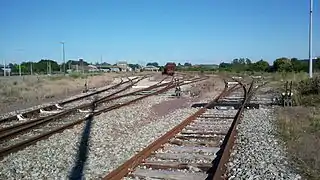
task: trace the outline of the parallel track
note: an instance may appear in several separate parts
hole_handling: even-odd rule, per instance
[[[119,88],[119,87],[128,83],[133,83],[133,80],[137,80],[139,78],[129,79],[129,77],[127,81],[124,81],[121,77],[121,82],[103,89],[80,96],[70,99],[63,101],[55,105],[50,105],[32,110],[21,114],[19,114],[20,117],[27,118],[33,118],[37,116],[39,116],[41,108],[43,110],[51,111],[49,110],[56,110],[58,109],[57,106],[62,106],[62,107],[68,104],[76,102],[86,98],[91,97],[97,95],[101,93],[107,92],[114,89]],[[18,115],[17,115],[16,115],[1,119],[0,120],[0,125],[2,125],[2,124],[14,121],[19,121]]]
[[[109,180],[118,180],[123,178],[128,179],[181,179],[185,180],[190,179],[220,179],[224,169],[225,160],[229,158],[229,151],[232,146],[236,131],[235,128],[239,121],[244,110],[244,106],[249,100],[249,96],[252,92],[253,81],[248,89],[240,81],[241,90],[235,86],[230,88],[226,86],[219,96],[178,125],[158,139],[113,171],[108,174],[104,179]],[[214,109],[209,110],[206,108],[224,98],[222,97],[230,96],[231,92],[233,94],[231,98],[239,99],[239,93],[242,98],[239,103],[243,104],[239,110],[230,109],[221,111]]]
[[[90,108],[95,109],[98,104],[103,104],[106,100],[109,101],[126,97],[133,95],[138,92],[149,90],[156,89],[156,91],[150,94],[138,97],[121,104],[114,104],[102,109],[88,112],[77,118],[75,118],[79,120],[74,120],[74,117],[70,120],[63,123],[60,121],[53,126],[49,127],[41,128],[44,125],[55,121],[71,113],[70,111],[61,113],[42,119],[38,119],[21,124],[16,125],[13,127],[9,127],[6,129],[1,129],[0,132],[4,132],[0,136],[0,140],[2,144],[7,144],[7,146],[0,149],[0,158],[6,155],[9,153],[14,152],[38,141],[53,134],[61,131],[65,129],[70,128],[85,121],[89,118],[100,114],[106,112],[125,106],[145,98],[154,95],[162,93],[170,89],[175,87],[175,85],[171,80],[169,83],[157,84],[144,89],[118,96],[106,99],[97,99],[93,102],[87,105],[86,108]],[[38,131],[40,130],[37,135],[25,138],[24,136],[20,142],[16,143],[9,142],[13,139],[12,138],[22,134],[23,133],[28,133],[32,131]],[[194,78],[191,82],[187,83],[180,83],[183,85],[207,79],[205,78]],[[77,107],[77,109],[85,107],[83,106]]]

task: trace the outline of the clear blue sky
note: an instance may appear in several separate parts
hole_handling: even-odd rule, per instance
[[[261,58],[271,61],[280,56],[308,58],[308,36],[309,0],[91,0],[0,0],[0,60],[15,61],[30,60],[37,61],[43,58],[47,58],[62,61],[60,41],[66,41],[66,59],[72,59],[83,58],[90,62],[99,61],[102,54],[104,61],[113,63],[119,60],[127,60],[132,63],[156,61],[163,63],[170,60],[181,62],[189,61],[194,64],[199,63],[217,63],[230,61],[237,57],[247,57],[253,60],[257,60]],[[319,0],[314,0],[314,55],[320,55],[320,7]]]

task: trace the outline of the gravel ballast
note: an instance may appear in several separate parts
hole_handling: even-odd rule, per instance
[[[157,96],[144,99],[138,103],[94,117],[90,130],[90,137],[88,141],[89,146],[88,150],[87,159],[83,168],[83,172],[85,179],[95,179],[103,177],[109,172],[120,165],[126,160],[160,136],[165,133],[197,110],[198,109],[184,108],[175,110],[169,114],[158,118],[152,110],[152,106],[168,99],[169,97]],[[74,170],[77,170],[76,177],[81,174],[82,168],[80,167],[73,169],[77,161],[78,155],[82,156],[78,162],[83,162],[85,155],[86,149],[82,149],[82,153],[78,154],[83,131],[85,124],[82,124],[58,134],[56,134],[45,140],[39,141],[36,145],[30,146],[16,153],[9,155],[0,161],[0,179],[68,179]]]
[[[277,138],[275,121],[277,120],[273,108],[266,108],[260,107],[260,109],[250,110],[245,111],[243,119],[237,128],[238,134],[230,160],[227,165],[227,173],[228,179],[259,179],[263,180],[268,179],[289,179],[287,180],[301,179],[301,176],[297,174],[290,164],[285,152],[285,149],[282,141]]]

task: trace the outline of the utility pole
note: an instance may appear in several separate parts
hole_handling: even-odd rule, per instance
[[[65,42],[59,42],[62,44],[62,48],[63,62],[64,64],[63,69],[63,73],[65,76],[66,68],[65,55],[65,45],[64,47]]]
[[[82,74],[84,74],[84,64],[83,60],[81,64],[82,68]]]
[[[19,70],[19,76],[23,75],[22,74],[21,69],[22,58],[20,56],[21,56],[21,53],[25,50],[23,49],[19,49],[15,50],[19,53],[19,58],[20,57],[16,62],[17,62],[17,65],[20,58],[20,62],[21,61],[18,66]]]
[[[32,76],[33,74],[33,62],[30,62],[30,72]]]
[[[101,57],[100,62],[101,60],[99,70],[100,72],[102,67],[103,62],[103,58],[101,54]]]
[[[19,65],[19,74],[21,77],[21,62]]]
[[[6,76],[6,60],[4,60],[4,69],[3,67],[4,76]]]
[[[47,74],[50,75],[51,75],[51,63],[48,59],[47,61]]]
[[[313,0],[310,0],[310,12],[309,27],[309,77],[312,78],[313,76],[313,64],[312,49],[312,21],[313,5]]]
[[[48,60],[49,64],[49,72],[51,76],[52,71],[51,66],[51,62],[49,61]]]

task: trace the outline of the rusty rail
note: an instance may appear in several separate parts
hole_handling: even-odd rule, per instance
[[[236,128],[240,121],[240,119],[244,110],[245,105],[249,100],[249,93],[250,95],[253,87],[253,80],[250,86],[248,90],[247,90],[245,85],[239,81],[238,81],[242,86],[244,90],[245,94],[245,97],[242,103],[242,105],[238,112],[237,111],[236,117],[232,123],[231,127],[228,132],[225,138],[221,147],[222,148],[222,152],[220,156],[218,156],[217,164],[218,162],[217,168],[212,170],[212,171],[214,171],[209,173],[213,174],[212,179],[214,180],[218,180],[225,179],[225,177],[223,177],[224,171],[225,173],[226,168],[225,164],[228,162],[232,148],[234,144],[236,137]]]
[[[86,108],[91,106],[91,103],[85,103],[61,112],[59,113],[43,117],[40,117],[35,119],[20,123],[0,129],[0,140],[11,135],[15,133],[18,133],[24,130],[46,122],[50,121],[54,119],[60,118],[67,115],[75,112],[79,109]],[[113,97],[113,96],[130,88],[130,87],[138,82],[144,78],[141,78],[136,82],[125,87],[120,90],[110,94],[106,96],[99,99],[99,103],[106,102],[104,101],[118,99],[124,96],[119,96]]]
[[[138,153],[116,169],[111,172],[106,176],[102,179],[107,180],[118,180],[124,177],[129,173],[133,171],[133,169],[139,165],[145,159],[158,149],[165,143],[170,139],[172,138],[178,133],[186,126],[196,119],[196,117],[204,113],[205,112],[207,107],[215,103],[221,98],[229,93],[234,90],[236,86],[233,87],[228,90],[227,84],[225,82],[225,87],[218,97],[216,97],[212,102],[208,103],[205,107],[200,109],[195,113],[176,126],[158,139]]]
[[[29,145],[33,144],[38,141],[48,137],[55,133],[60,132],[66,129],[70,128],[87,120],[88,118],[87,116],[86,118],[82,118],[78,120],[74,121],[70,123],[57,128],[39,135],[18,143],[6,148],[0,149],[0,158],[10,153],[15,152],[24,148],[28,146]],[[150,96],[162,93],[170,89],[175,87],[176,86],[170,83],[165,87],[157,91],[135,99],[122,104],[119,104],[111,106],[96,112],[91,113],[90,116],[96,116],[102,113],[110,111],[133,103]],[[187,83],[181,83],[181,85],[184,85],[207,79],[208,78],[204,78],[200,79],[197,79]],[[96,101],[92,103],[91,104],[96,103]]]
[[[59,105],[63,105],[80,100],[88,97],[93,96],[97,94],[99,94],[118,87],[129,82],[130,81],[126,81],[120,80],[122,81],[110,87],[105,88],[91,93],[86,94],[82,96],[77,97],[67,100],[63,101],[57,104]],[[27,117],[27,118],[33,115],[33,114],[37,114],[40,113],[40,109],[48,110],[49,109],[54,109],[55,107],[55,105],[47,105],[49,106],[39,108],[23,113],[22,112],[22,116]],[[3,123],[11,121],[17,120],[17,116],[15,115],[16,116],[11,116],[6,118],[0,119],[0,123]],[[136,80],[139,78],[135,78],[131,80]],[[141,78],[145,78],[145,75],[144,77]]]
[[[0,129],[0,140],[10,137],[14,136],[16,134],[45,123],[65,116],[75,112],[79,109],[88,108],[91,106],[91,103],[86,103],[64,111],[59,113],[44,117],[42,117],[25,122],[16,124],[12,126],[5,127]],[[118,91],[106,96],[99,99],[94,103],[99,104],[106,102],[106,101],[110,101],[133,95],[137,94],[136,93],[157,88],[165,86],[169,86],[173,84],[172,80],[171,82],[160,84],[159,86],[159,83],[152,86],[129,93],[123,95],[115,96],[113,96],[131,87],[131,84],[126,87]],[[194,82],[198,80],[201,80],[201,78],[196,78],[191,81]],[[109,108],[114,108],[113,106]]]

